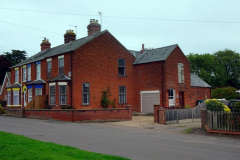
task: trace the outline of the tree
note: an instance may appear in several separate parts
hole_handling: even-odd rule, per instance
[[[8,60],[4,55],[0,55],[0,83],[1,85],[4,79],[5,75],[5,74],[8,70],[9,72],[9,66],[10,68],[11,64]]]
[[[225,98],[226,100],[235,99],[239,97],[239,94],[236,93],[237,89],[233,87],[226,87],[222,88],[216,88],[212,90],[211,95],[212,98],[220,99]]]
[[[3,54],[5,54],[4,56],[10,61],[12,65],[14,65],[26,59],[27,57],[27,53],[24,51],[16,50],[12,50],[11,54],[10,52],[6,52]]]
[[[231,50],[225,49],[226,50],[215,52],[217,53],[211,54],[207,53],[202,55],[196,54],[189,54],[187,57],[190,62],[191,66],[191,72],[196,74],[214,88],[217,87],[224,87],[231,86],[236,88],[240,88],[240,57],[239,53],[237,53]]]

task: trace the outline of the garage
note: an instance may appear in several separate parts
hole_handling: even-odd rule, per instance
[[[141,112],[146,113],[154,113],[154,109],[153,105],[160,104],[160,94],[159,90],[156,90],[152,91],[142,91],[140,92],[141,96]]]

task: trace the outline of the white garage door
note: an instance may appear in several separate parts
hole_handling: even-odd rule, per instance
[[[143,91],[139,92],[141,93],[141,111],[144,113],[154,113],[154,109],[153,105],[160,104],[160,95],[159,90],[157,91]]]

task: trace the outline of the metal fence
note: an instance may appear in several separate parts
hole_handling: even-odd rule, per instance
[[[201,109],[206,109],[206,105],[204,101],[203,103],[202,103],[195,107],[190,109],[183,109],[167,110],[165,111],[165,115],[166,121],[176,121],[173,123],[178,123],[179,120],[188,119],[200,118],[201,116]]]
[[[212,131],[213,130],[227,131],[236,132],[240,132],[240,112],[233,112],[229,113],[221,111],[217,112],[218,111],[211,111],[207,110],[206,119],[206,123]]]

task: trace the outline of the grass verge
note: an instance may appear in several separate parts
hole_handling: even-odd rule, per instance
[[[193,132],[193,128],[190,128],[183,130],[187,133],[192,133]]]
[[[0,159],[9,160],[28,160],[32,159],[37,160],[88,160],[128,160],[130,159],[120,157],[107,155],[96,153],[86,151],[82,150],[72,147],[60,145],[54,143],[44,142],[32,139],[22,136],[4,132],[0,132]]]

